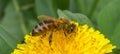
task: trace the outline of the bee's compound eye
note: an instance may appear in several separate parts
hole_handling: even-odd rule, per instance
[[[71,33],[74,29],[74,27],[72,26],[71,27],[70,25],[69,30]]]
[[[74,31],[75,27],[76,26],[72,24],[66,29],[68,29],[67,32],[69,33]]]
[[[69,28],[72,30],[75,28],[72,26]]]

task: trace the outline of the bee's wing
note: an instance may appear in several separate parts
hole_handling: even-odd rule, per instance
[[[61,17],[60,16],[59,20],[66,24],[70,24],[70,22],[71,20],[67,18]]]
[[[38,17],[39,21],[41,19],[47,20],[51,20],[56,21],[56,18],[54,17],[43,15],[39,16]]]

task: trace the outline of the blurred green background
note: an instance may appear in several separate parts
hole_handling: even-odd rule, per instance
[[[112,44],[117,46],[117,48],[113,50],[113,52],[109,54],[120,54],[120,20],[120,0],[0,0],[0,54],[10,54],[16,46],[17,43],[22,43],[24,38],[25,34],[29,34],[34,26],[41,21],[37,19],[37,16],[43,15],[47,15],[55,17],[63,17],[70,18],[72,20],[79,22],[80,25],[84,24],[88,24],[89,26],[93,27],[98,30],[99,30],[109,39],[110,39]]]

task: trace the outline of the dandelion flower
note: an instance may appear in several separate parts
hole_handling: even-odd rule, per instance
[[[86,25],[78,26],[78,23],[73,22],[75,25],[76,23],[76,30],[73,32],[69,34],[65,34],[63,30],[57,30],[52,32],[52,41],[50,45],[49,35],[50,37],[50,31],[46,31],[45,34],[46,35],[40,35],[36,36],[26,35],[25,38],[24,42],[26,43],[18,44],[16,49],[14,49],[14,51],[10,54],[104,54],[112,52],[112,49],[116,48],[116,46],[112,46],[114,45],[110,44],[110,40],[104,37],[104,35],[99,32],[100,31],[93,29],[95,28],[89,28],[88,25]]]

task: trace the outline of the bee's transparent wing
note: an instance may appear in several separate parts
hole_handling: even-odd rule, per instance
[[[54,17],[43,15],[37,17],[40,21],[41,19],[44,20],[53,20],[53,21],[57,19]]]

